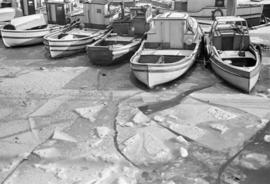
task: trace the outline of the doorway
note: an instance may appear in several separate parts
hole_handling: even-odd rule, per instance
[[[224,7],[225,5],[225,0],[215,0],[215,6],[218,7]]]

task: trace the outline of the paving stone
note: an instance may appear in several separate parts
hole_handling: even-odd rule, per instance
[[[97,127],[96,130],[97,134],[99,138],[103,138],[108,135],[111,131],[111,129],[107,127]]]
[[[51,148],[46,148],[35,150],[33,153],[37,155],[42,158],[48,158],[53,159],[60,158],[62,156],[61,152],[57,149],[53,147],[49,147]]]
[[[140,111],[138,111],[134,116],[132,120],[133,120],[134,123],[139,124],[145,124],[150,121],[150,118],[148,117]]]
[[[210,127],[216,130],[220,131],[221,134],[223,134],[227,131],[230,129],[226,126],[226,125],[218,123],[214,123],[216,124],[210,124]]]
[[[270,135],[265,135],[264,137],[264,141],[267,142],[269,142],[270,144]]]
[[[76,143],[77,141],[75,138],[62,131],[56,129],[53,134],[52,139],[65,141],[69,142],[73,142]]]
[[[187,149],[186,149],[182,147],[181,146],[180,151],[181,157],[185,158],[188,157],[189,154],[188,153]]]
[[[105,106],[105,104],[98,104],[100,105],[95,105],[90,107],[80,108],[75,109],[75,112],[79,114],[82,117],[91,121],[92,122],[94,122],[96,119],[97,113],[101,111]]]
[[[30,117],[47,116],[52,114],[65,102],[69,99],[70,99],[70,96],[64,95],[54,98],[51,99],[37,110],[34,113],[30,114]]]
[[[156,115],[156,117],[155,115],[153,119],[158,122],[162,122],[165,121],[165,118],[161,116]]]
[[[189,145],[189,143],[183,136],[179,136],[175,139],[180,143],[182,143],[186,145]]]

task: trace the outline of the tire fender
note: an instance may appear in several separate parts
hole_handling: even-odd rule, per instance
[[[218,8],[213,11],[212,12],[212,20],[215,20],[216,14],[219,13],[220,13],[221,16],[225,16],[224,15],[223,11],[219,8]]]

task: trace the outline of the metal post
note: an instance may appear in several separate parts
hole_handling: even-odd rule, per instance
[[[237,1],[238,0],[227,0],[227,16],[235,16],[236,15]]]

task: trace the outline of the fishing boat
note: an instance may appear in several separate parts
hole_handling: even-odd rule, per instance
[[[2,39],[5,46],[6,47],[26,46],[30,45],[39,44],[43,42],[43,37],[47,34],[58,29],[60,27],[51,25],[47,25],[43,14],[37,14],[35,15],[31,15],[12,19],[10,23],[3,26],[1,30]]]
[[[0,22],[10,21],[11,20],[15,17],[16,13],[16,12],[15,8],[7,7],[5,8],[0,8]]]
[[[254,5],[263,5],[262,19],[264,20],[261,20],[265,22],[268,21],[264,19],[270,18],[270,1],[268,0],[238,0],[239,5],[240,4],[244,4],[244,5],[248,4],[249,6],[249,4]]]
[[[195,19],[190,17],[187,13],[175,12],[166,12],[166,13],[158,15],[153,19],[153,26],[147,33],[147,39],[143,41],[139,49],[132,57],[130,61],[130,67],[136,78],[150,88],[152,88],[157,85],[169,82],[178,78],[186,72],[194,63],[196,59],[200,54],[202,35],[202,31],[199,25]]]
[[[255,26],[249,29],[249,31],[250,39],[253,44],[261,46],[265,48],[269,48],[270,46],[270,33],[269,35],[270,29],[270,23],[265,23],[267,24],[258,25],[260,26]]]
[[[107,30],[93,29],[86,28],[82,29],[76,28],[74,28],[68,31],[62,30],[61,30],[44,36],[44,44],[46,49],[49,53],[52,59],[53,58],[57,58],[67,56],[85,51],[85,49],[86,45],[100,38],[104,35]]]
[[[85,52],[86,45],[91,43],[99,39],[106,34],[109,30],[109,26],[112,20],[118,18],[120,12],[116,11],[108,10],[109,2],[104,0],[94,0],[90,1],[85,1],[83,5],[84,7],[84,29],[77,28],[77,24],[76,20],[70,26],[66,27],[59,31],[49,34],[44,37],[44,44],[46,49],[52,58],[57,58],[71,55],[82,52]]]
[[[246,92],[250,92],[253,88],[258,80],[260,74],[261,62],[261,57],[259,51],[255,47],[250,41],[250,38],[246,20],[240,17],[228,16],[226,17],[217,17],[213,24],[212,29],[206,41],[206,45],[208,53],[211,66],[214,71],[218,75],[226,81],[236,87]]]
[[[11,20],[15,17],[16,13],[16,12],[15,8],[11,8],[7,7],[8,8],[0,8],[0,30],[7,24],[8,24],[10,20]],[[1,37],[1,33],[0,31],[0,35]]]
[[[125,16],[121,19],[113,22],[112,26],[113,32],[112,31],[108,33],[99,40],[87,46],[86,48],[89,59],[92,63],[99,65],[109,65],[117,63],[125,59],[129,59],[135,52],[139,47],[145,33],[149,30],[150,24],[152,17],[151,11],[151,6],[138,6],[130,8],[130,13],[127,18]],[[122,15],[124,14],[122,11]]]
[[[250,27],[253,26],[259,25],[260,23],[263,10],[263,6],[260,4],[253,4],[249,3],[249,4],[245,3],[245,4],[241,3],[241,4],[236,0],[200,0],[202,1],[194,0],[174,0],[173,2],[172,9],[176,11],[184,11],[189,13],[189,15],[197,19],[209,20],[210,19],[214,20],[215,17],[220,16],[226,16],[230,15],[241,16],[241,17],[246,19]]]

